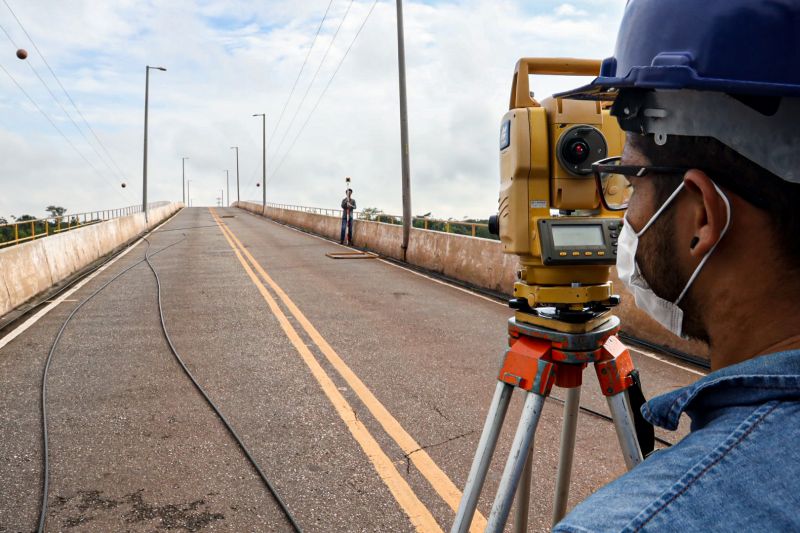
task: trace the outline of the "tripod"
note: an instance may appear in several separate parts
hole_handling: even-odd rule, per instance
[[[642,452],[649,453],[653,448],[653,428],[646,423],[638,412],[638,406],[644,402],[638,377],[628,350],[615,335],[619,331],[620,319],[613,315],[598,328],[582,333],[566,333],[519,321],[513,317],[509,321],[509,345],[498,378],[498,382],[452,529],[450,533],[466,533],[469,529],[514,389],[519,388],[526,392],[523,410],[488,520],[486,532],[503,532],[516,493],[517,507],[514,528],[515,533],[521,533],[527,530],[534,435],[546,399],[554,385],[567,389],[553,515],[553,525],[561,520],[566,512],[573,458],[583,369],[591,362],[594,366],[602,392],[606,396],[626,465],[629,470],[644,460]],[[636,411],[632,411],[631,403],[637,405]]]

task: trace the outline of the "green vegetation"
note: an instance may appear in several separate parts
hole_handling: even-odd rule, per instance
[[[11,226],[5,217],[0,217],[0,243],[12,241],[16,238],[22,240],[30,237],[35,233],[36,235],[51,234],[55,233],[60,219],[62,225],[80,223],[76,218],[68,222],[63,215],[67,212],[67,208],[51,205],[46,208],[52,217],[52,220],[47,221],[43,220],[36,221],[36,217],[26,214],[20,215],[19,217],[11,216],[12,219]],[[16,227],[16,234],[14,224],[18,224]]]
[[[377,208],[373,207],[369,207],[361,210],[361,215],[364,220],[368,220],[372,221],[377,220],[378,215],[382,214],[383,212]]]
[[[490,234],[487,227],[488,220],[466,218],[462,220],[448,219],[450,220],[434,220],[430,213],[423,216],[414,217],[412,227],[417,228],[463,235],[472,236],[472,224],[483,224],[475,227],[475,236],[477,237],[495,240],[499,240],[499,237]],[[371,207],[361,210],[362,219],[367,220],[399,225],[402,224],[402,218],[400,217],[383,214],[378,208]]]
[[[55,218],[56,217],[60,217],[64,215],[66,213],[67,209],[63,207],[58,206],[50,205],[45,210],[50,213],[51,216]]]

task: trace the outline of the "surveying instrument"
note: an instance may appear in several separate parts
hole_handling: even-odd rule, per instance
[[[630,192],[625,181],[604,180],[602,202],[599,179],[593,178],[592,163],[623,152],[624,134],[601,102],[565,100],[554,96],[536,102],[529,88],[529,75],[566,75],[597,76],[601,62],[593,60],[524,58],[518,61],[513,79],[509,110],[503,117],[499,141],[501,181],[498,214],[490,219],[490,231],[500,236],[504,253],[519,255],[519,268],[510,306],[516,313],[508,322],[509,344],[498,375],[498,382],[451,533],[468,532],[514,389],[525,392],[522,413],[487,523],[486,532],[503,532],[516,494],[517,508],[513,531],[520,533],[527,530],[534,435],[546,399],[554,385],[567,389],[552,524],[564,518],[568,499],[583,370],[592,363],[610,409],[627,469],[634,468],[653,447],[654,431],[637,410],[644,401],[637,372],[627,349],[616,336],[621,321],[609,311],[620,302],[609,280],[610,267],[616,263],[617,241],[623,222],[623,212],[608,209],[607,198],[627,198]]]

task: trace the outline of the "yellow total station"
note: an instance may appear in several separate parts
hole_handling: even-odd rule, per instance
[[[617,122],[600,102],[571,100],[549,97],[539,102],[533,98],[529,84],[531,75],[560,75],[597,76],[601,64],[598,60],[522,58],[516,64],[509,109],[502,120],[500,139],[500,161],[501,183],[498,214],[492,223],[501,240],[504,252],[518,255],[520,260],[519,279],[513,290],[520,320],[542,324],[540,308],[548,308],[548,328],[553,320],[585,324],[571,329],[596,325],[598,318],[619,301],[612,293],[608,270],[616,262],[617,236],[622,224],[621,213],[608,211],[603,208],[591,168],[593,162],[622,153],[624,135]]]

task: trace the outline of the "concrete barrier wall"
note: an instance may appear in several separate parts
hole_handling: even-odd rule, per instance
[[[472,285],[510,295],[516,278],[517,262],[516,256],[504,254],[499,241],[412,228],[406,260],[412,264]],[[611,277],[616,292],[622,296],[622,304],[614,311],[622,320],[624,332],[647,341],[706,358],[708,357],[707,349],[702,343],[684,341],[673,336],[635,306],[633,297],[617,277],[616,269],[612,268]],[[264,211],[259,203],[239,202],[235,206],[297,228],[335,240],[340,238],[341,221],[338,217],[267,207]],[[402,226],[369,221],[354,220],[353,237],[356,245],[396,259],[402,259]]]
[[[182,207],[179,202],[166,205],[149,210],[149,223],[145,222],[144,214],[140,213],[110,220],[13,246],[0,250],[0,317],[87,266],[96,260],[137,237],[149,229],[159,224]]]

